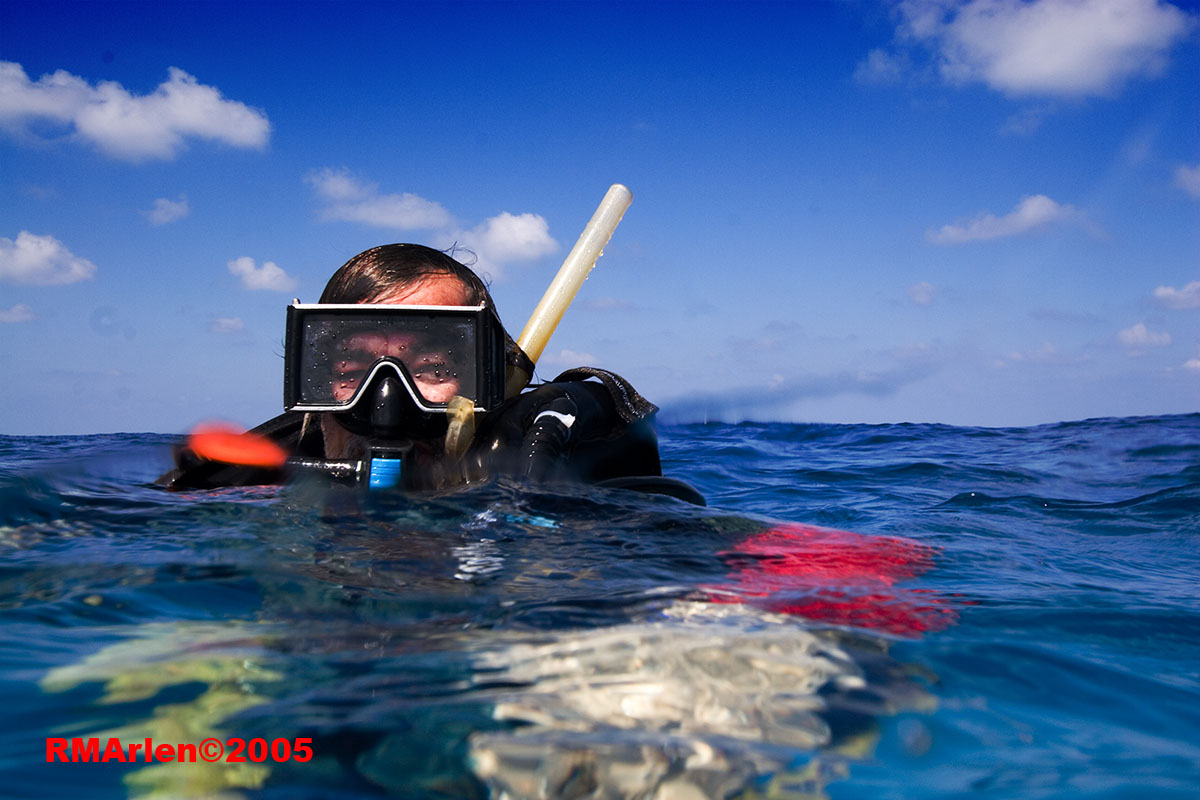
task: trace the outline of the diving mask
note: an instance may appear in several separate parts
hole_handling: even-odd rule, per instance
[[[494,311],[489,306],[426,306],[379,304],[302,304],[297,301],[288,307],[285,347],[285,408],[289,411],[334,412],[345,427],[358,433],[390,436],[426,436],[445,429],[447,409],[453,396],[471,399],[478,413],[493,409],[504,401],[504,331]]]

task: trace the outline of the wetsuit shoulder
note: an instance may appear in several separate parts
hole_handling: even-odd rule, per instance
[[[485,476],[505,476],[537,482],[562,480],[596,482],[616,477],[639,475],[662,475],[652,417],[657,408],[643,399],[624,378],[605,372],[617,380],[603,381],[583,380],[600,376],[571,370],[551,382],[537,386],[508,401],[488,418],[477,435],[471,455],[473,472]]]

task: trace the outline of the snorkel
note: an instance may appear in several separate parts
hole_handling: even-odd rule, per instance
[[[622,184],[613,184],[608,191],[531,315],[517,341],[519,345],[535,366],[554,331],[603,251],[632,201],[632,192]],[[508,369],[505,391],[506,397],[515,397],[527,386],[532,376],[532,371],[527,372],[516,365]]]
[[[379,488],[426,488],[442,485],[470,447],[474,437],[476,417],[498,407],[497,403],[521,395],[548,341],[604,249],[631,202],[633,194],[622,184],[614,184],[608,191],[530,317],[516,343],[528,357],[527,369],[490,361],[495,367],[494,394],[489,399],[476,395],[483,391],[481,382],[444,403],[441,409],[428,408],[414,387],[413,376],[406,365],[393,358],[382,358],[365,375],[353,407],[337,397],[313,395],[330,387],[329,378],[315,379],[295,366],[287,354],[297,350],[304,341],[311,351],[313,344],[300,335],[305,320],[316,319],[326,311],[344,316],[371,315],[373,307],[366,304],[305,306],[296,301],[289,307],[287,345],[285,352],[285,408],[290,411],[333,413],[350,430],[374,439],[363,460],[271,455],[269,464],[256,462],[253,455],[266,443],[278,446],[265,436],[251,432],[239,434],[226,428],[219,433],[198,429],[188,438],[187,447],[202,459],[219,463],[298,473],[316,472],[334,480]],[[408,424],[418,422],[428,428],[429,412],[437,410],[438,431],[445,431],[444,458],[433,476],[419,476]],[[411,315],[420,309],[394,305],[387,309],[377,305],[378,314],[401,310]],[[428,307],[430,311],[466,313],[469,309]],[[478,342],[494,343],[496,338],[477,335]],[[328,369],[329,357],[312,361]]]
[[[612,184],[531,315],[517,341],[518,348],[528,357],[527,368],[515,363],[507,367],[504,395],[509,399],[519,396],[529,383],[534,368],[551,336],[599,258],[632,201],[632,192],[622,184]],[[476,427],[473,406],[463,398],[455,398],[459,403],[452,407],[444,445],[448,469],[457,469],[458,462],[468,449]]]

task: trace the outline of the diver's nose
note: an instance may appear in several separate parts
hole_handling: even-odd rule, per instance
[[[396,375],[385,375],[377,382],[375,390],[371,399],[370,422],[372,429],[385,436],[398,436],[402,433],[403,413],[402,394],[405,389]]]

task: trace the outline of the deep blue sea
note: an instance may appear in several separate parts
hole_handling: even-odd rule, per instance
[[[959,798],[1194,798],[1200,796],[1200,415],[1088,421],[1005,429],[917,425],[718,424],[662,427],[664,469],[707,495],[708,509],[614,490],[527,491],[499,484],[435,496],[357,495],[313,484],[170,494],[150,483],[169,465],[172,436],[0,437],[0,791],[5,798],[369,798]],[[311,739],[309,761],[47,763],[47,737],[183,744],[212,739],[291,747]]]

